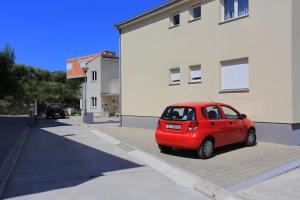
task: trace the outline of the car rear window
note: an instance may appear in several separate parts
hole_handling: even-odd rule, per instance
[[[189,121],[196,120],[196,112],[194,108],[188,107],[168,107],[164,112],[161,118],[162,119],[166,120],[183,121]]]
[[[62,104],[49,104],[49,107],[52,109],[62,108],[63,107]]]

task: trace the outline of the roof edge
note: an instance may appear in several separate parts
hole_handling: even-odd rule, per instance
[[[177,3],[181,2],[185,2],[186,1],[178,0],[170,0],[166,2],[148,10],[142,13],[132,17],[126,20],[122,21],[121,22],[114,25],[115,28],[119,30],[123,28],[127,24],[136,22],[135,21],[152,14],[168,7]]]

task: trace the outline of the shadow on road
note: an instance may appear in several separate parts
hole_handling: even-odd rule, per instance
[[[22,133],[24,129],[28,126],[29,118],[28,116],[0,116],[0,167],[17,141],[19,137]]]
[[[198,153],[194,150],[184,149],[179,149],[175,148],[171,153],[168,153],[168,155],[175,156],[183,157],[185,158],[198,159],[197,154]],[[242,144],[238,143],[239,144],[235,144],[222,147],[218,148],[215,149],[214,157],[218,156],[219,155],[234,151],[239,150],[245,148],[246,148],[246,146]]]
[[[40,119],[37,125],[29,137],[26,145],[12,177],[4,194],[4,198],[9,198],[38,193],[50,191],[59,189],[73,187],[82,184],[95,178],[103,176],[103,173],[141,167],[141,165],[105,152],[99,150],[87,145],[75,141],[75,137],[79,132],[73,133],[74,127],[72,127],[68,124],[61,123],[55,120],[50,120]],[[65,131],[59,131],[63,129]]]

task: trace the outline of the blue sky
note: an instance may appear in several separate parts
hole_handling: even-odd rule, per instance
[[[112,50],[118,52],[118,33],[112,25],[142,12],[166,1],[167,0],[121,0],[117,1],[97,0],[6,0],[0,0],[1,5],[0,20],[1,18],[0,33],[0,48],[2,49],[5,44],[10,44],[15,50],[17,63],[27,64],[51,70],[65,70],[65,60],[69,58],[101,52],[103,50]]]

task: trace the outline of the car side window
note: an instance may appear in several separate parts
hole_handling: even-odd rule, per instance
[[[203,116],[203,117],[207,119],[207,117],[206,108],[204,107],[201,108],[201,112]]]
[[[220,110],[218,106],[210,106],[206,108],[207,110],[208,115],[208,119],[213,120],[222,119],[222,116]]]
[[[221,106],[222,109],[224,113],[225,118],[230,119],[239,119],[239,114],[234,110],[226,106]]]

